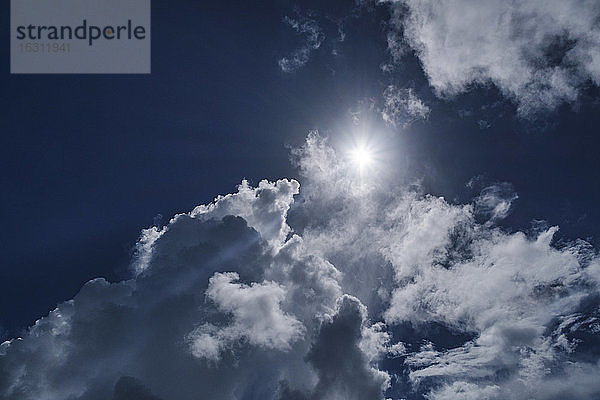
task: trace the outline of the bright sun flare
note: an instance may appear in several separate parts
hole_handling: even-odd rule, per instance
[[[353,162],[361,169],[366,167],[370,165],[373,161],[373,156],[371,151],[364,146],[359,146],[351,151],[350,155]]]

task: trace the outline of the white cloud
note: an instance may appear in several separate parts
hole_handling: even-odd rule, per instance
[[[416,96],[412,88],[408,88],[400,89],[393,85],[389,85],[383,93],[383,98],[384,104],[382,112],[382,118],[388,123],[392,125],[408,126],[416,120],[421,119],[426,119],[430,112],[430,108],[423,103],[421,99]]]
[[[301,398],[313,400],[324,399],[343,399],[348,400],[383,399],[382,393],[389,385],[389,375],[370,366],[371,360],[368,353],[363,352],[365,346],[373,350],[383,344],[386,336],[380,334],[377,327],[369,327],[366,323],[366,309],[357,298],[345,294],[339,300],[334,314],[325,319],[320,327],[315,343],[306,358],[316,370],[318,378],[316,386],[309,392],[303,392],[291,387],[285,381],[284,389],[280,395],[280,400],[286,400],[290,398]]]
[[[293,152],[304,186],[292,180],[263,181],[255,188],[243,182],[236,192],[173,218],[163,227],[144,231],[137,248],[134,276],[129,280],[112,283],[99,279],[87,283],[73,300],[63,303],[24,334],[22,339],[0,344],[0,397],[7,400],[102,399],[110,398],[193,399],[200,393],[210,399],[256,398],[265,399],[383,399],[386,386],[405,397],[424,396],[434,399],[463,398],[597,398],[598,342],[600,260],[592,247],[581,241],[558,249],[551,244],[555,226],[533,235],[521,232],[508,233],[488,223],[478,223],[477,214],[486,213],[488,220],[505,216],[514,193],[497,186],[484,190],[475,204],[457,205],[388,181],[384,174],[359,187],[345,160],[317,133],[310,134],[305,145]],[[294,197],[300,190],[301,202]]]
[[[265,180],[261,181],[256,188],[251,188],[246,180],[242,181],[237,193],[217,197],[214,202],[209,205],[200,205],[191,212],[192,216],[198,218],[221,218],[227,215],[235,215],[244,218],[250,226],[257,230],[265,241],[276,250],[284,241],[290,229],[286,222],[286,215],[293,200],[293,196],[299,193],[299,183],[293,180],[284,179],[277,181],[275,185]]]
[[[493,185],[484,188],[479,195],[474,201],[475,212],[488,218],[489,223],[506,218],[510,212],[513,202],[518,199],[518,197],[511,184],[504,182]]]
[[[421,194],[405,188],[394,189],[375,178],[366,191],[351,191],[354,176],[344,173],[344,161],[339,159],[325,141],[312,135],[303,149],[297,152],[305,184],[301,192],[306,201],[301,210],[307,223],[302,234],[305,242],[312,250],[338,267],[344,274],[342,285],[345,291],[358,296],[372,313],[383,310],[386,324],[390,327],[408,322],[417,328],[433,323],[474,338],[453,349],[415,349],[401,343],[398,349],[389,348],[392,357],[397,349],[411,370],[410,378],[415,387],[422,388],[442,382],[463,387],[473,387],[490,397],[495,392],[501,398],[512,391],[511,386],[516,379],[521,382],[523,392],[530,391],[547,380],[557,379],[562,368],[573,363],[589,374],[595,369],[585,361],[572,358],[566,363],[565,357],[581,344],[571,338],[567,342],[551,328],[557,316],[567,316],[578,310],[585,299],[596,299],[598,284],[595,256],[587,247],[578,245],[557,249],[550,245],[557,228],[549,228],[532,238],[521,232],[509,234],[486,223],[482,225],[476,222],[475,214],[482,214],[490,221],[505,217],[517,196],[509,184],[498,184],[484,189],[473,205],[453,205],[438,197]],[[394,337],[395,341],[410,341],[410,337]],[[567,379],[563,384],[567,387],[576,383]]]
[[[450,96],[467,91],[472,84],[494,84],[506,95],[516,102],[521,115],[528,116],[542,110],[552,110],[564,102],[574,102],[588,81],[600,85],[600,27],[597,23],[600,12],[600,6],[597,1],[563,0],[523,0],[507,2],[483,2],[471,0],[449,0],[439,1],[402,0],[394,2],[394,17],[391,22],[403,33],[404,39],[416,52],[433,87],[439,95]],[[390,48],[395,59],[402,55],[395,41]]]
[[[217,273],[209,279],[209,284],[206,294],[217,306],[219,310],[232,315],[232,323],[220,329],[213,325],[209,324],[204,325],[195,330],[190,336],[192,351],[195,356],[216,360],[220,357],[220,350],[247,340],[251,345],[263,347],[267,349],[289,350],[292,343],[299,339],[304,333],[304,326],[297,320],[281,310],[280,303],[284,300],[286,292],[283,287],[274,282],[254,283],[250,285],[246,285],[234,282],[239,280],[239,274],[233,273]]]
[[[290,26],[296,33],[303,36],[303,43],[288,56],[282,58],[277,62],[283,72],[290,73],[294,72],[304,66],[308,61],[312,53],[320,47],[325,37],[323,32],[316,20],[304,15],[298,15],[298,18],[285,17],[283,22]]]

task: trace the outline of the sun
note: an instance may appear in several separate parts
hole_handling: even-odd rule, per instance
[[[361,170],[371,165],[374,161],[373,153],[370,149],[363,145],[359,145],[350,151],[350,157],[353,163]]]

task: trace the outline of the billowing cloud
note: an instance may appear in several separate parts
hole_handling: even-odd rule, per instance
[[[219,359],[221,349],[245,341],[256,346],[261,346],[268,349],[289,350],[292,343],[302,336],[304,328],[300,322],[282,311],[280,305],[285,296],[285,288],[273,282],[254,283],[250,286],[236,283],[239,278],[238,273],[217,273],[209,279],[209,284],[206,294],[217,306],[223,312],[232,315],[233,320],[231,324],[221,328],[211,324],[203,325],[190,335],[192,343],[192,353],[196,356],[215,360]]]
[[[174,217],[163,227],[146,229],[140,237],[130,279],[112,283],[100,278],[87,283],[74,299],[61,304],[27,331],[22,338],[0,344],[0,398],[8,400],[117,399],[187,400],[200,397],[214,399],[422,399],[591,398],[599,396],[600,262],[594,248],[582,241],[558,247],[552,242],[557,226],[534,232],[505,232],[490,222],[506,216],[516,195],[509,184],[490,185],[472,203],[460,205],[388,181],[385,173],[358,179],[351,166],[316,132],[292,156],[301,176],[302,188],[296,180],[262,181],[255,188],[243,181],[236,193],[217,197],[215,201]]]
[[[582,90],[589,84],[600,85],[600,27],[597,22],[600,15],[600,6],[597,1],[563,0],[522,0],[506,2],[484,2],[469,0],[448,0],[440,1],[400,0],[393,2],[394,16],[391,23],[397,28],[390,33],[390,50],[394,59],[398,60],[405,50],[399,43],[406,43],[416,52],[435,91],[442,96],[452,96],[466,91],[474,84],[494,84],[507,96],[515,101],[521,115],[527,116],[542,110],[550,110],[565,102],[574,102]]]
[[[372,355],[379,353],[381,346],[387,342],[387,336],[375,328],[365,325],[366,319],[366,310],[359,300],[351,296],[345,295],[339,299],[335,314],[327,318],[322,324],[313,346],[307,355],[307,360],[314,368],[318,376],[318,383],[310,393],[303,393],[297,390],[290,389],[285,382],[279,399],[286,400],[301,398],[314,400],[319,399],[344,399],[351,400],[374,399],[382,399],[382,392],[389,384],[389,376],[383,372],[371,367],[369,353],[364,351],[364,346],[368,347],[375,344],[376,350]]]

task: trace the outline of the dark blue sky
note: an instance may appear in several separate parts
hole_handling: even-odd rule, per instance
[[[421,178],[426,191],[467,203],[475,193],[464,186],[474,176],[488,183],[510,181],[519,195],[514,212],[502,223],[508,229],[527,229],[533,219],[561,225],[560,239],[587,238],[596,245],[600,244],[600,212],[597,201],[600,194],[598,89],[590,88],[575,107],[566,105],[553,113],[526,120],[516,117],[515,106],[492,87],[481,88],[447,101],[435,98],[417,59],[409,55],[403,67],[388,75],[379,67],[388,60],[383,21],[389,19],[386,6],[351,14],[351,5],[341,1],[320,9],[318,4],[280,2],[255,4],[184,1],[173,3],[154,1],[152,11],[152,75],[9,75],[9,35],[1,42],[5,60],[2,69],[2,205],[0,288],[0,340],[11,337],[51,310],[57,303],[72,298],[84,282],[99,275],[114,281],[127,278],[132,248],[142,228],[151,226],[160,213],[164,219],[210,201],[218,194],[231,192],[243,177],[255,183],[261,179],[297,176],[288,159],[288,146],[300,144],[308,131],[316,128],[334,140],[351,127],[350,112],[361,109],[373,128],[392,136],[391,145],[402,149],[403,158],[392,162],[389,168],[408,168],[408,179]],[[311,8],[323,21],[352,17],[344,42],[325,41],[302,69],[290,74],[281,71],[276,61],[300,45],[301,38],[281,21],[293,13]],[[389,83],[412,86],[431,108],[430,118],[403,129],[385,125],[367,106]],[[1,7],[6,31],[9,25],[9,5]],[[492,127],[481,129],[479,120],[489,121]],[[331,23],[324,32],[333,35],[336,27]],[[459,110],[472,110],[466,117]]]

